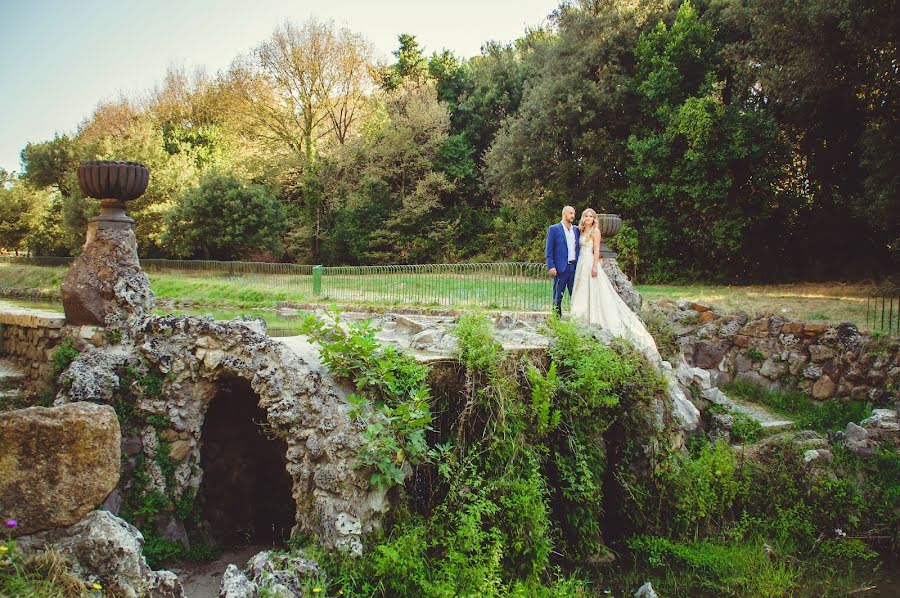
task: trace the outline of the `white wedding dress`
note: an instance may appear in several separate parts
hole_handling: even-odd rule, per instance
[[[589,235],[580,235],[580,254],[577,262],[571,301],[571,316],[582,322],[598,325],[615,336],[624,337],[632,342],[635,347],[654,362],[660,359],[658,350],[654,340],[646,329],[638,316],[622,301],[603,269],[599,264],[596,278],[591,275],[593,259],[593,242]]]

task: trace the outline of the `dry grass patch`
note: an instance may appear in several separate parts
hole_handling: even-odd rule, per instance
[[[716,285],[639,285],[638,289],[646,299],[670,298],[677,301],[682,299],[694,301],[728,312],[744,311],[752,314],[770,312],[791,319],[808,321],[817,320],[831,323],[850,322],[865,330],[867,295],[874,288],[872,284],[835,282],[831,283],[795,283],[791,284],[738,286]]]

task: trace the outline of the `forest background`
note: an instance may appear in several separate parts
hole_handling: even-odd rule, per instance
[[[900,240],[900,80],[899,15],[892,0],[696,0],[689,2],[575,0],[561,4],[544,25],[509,44],[485,43],[480,55],[464,60],[447,51],[425,54],[415,35],[400,34],[392,62],[379,60],[366,38],[328,21],[283,22],[266,40],[214,76],[174,68],[148,93],[101,103],[73,134],[25,145],[21,173],[0,172],[0,249],[37,255],[74,255],[83,243],[86,222],[99,207],[80,193],[74,171],[83,159],[113,159],[143,162],[152,170],[149,190],[131,208],[142,257],[356,264],[542,260],[544,231],[565,204],[621,215],[626,223],[614,241],[626,273],[642,282],[700,280],[744,283],[888,276],[897,271]]]

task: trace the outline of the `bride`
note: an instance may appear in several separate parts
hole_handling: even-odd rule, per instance
[[[600,250],[601,238],[595,210],[588,208],[583,211],[579,224],[580,255],[577,262],[571,299],[571,316],[583,322],[597,325],[615,335],[627,338],[643,353],[648,356],[659,356],[655,342],[637,315],[621,300],[601,266]]]

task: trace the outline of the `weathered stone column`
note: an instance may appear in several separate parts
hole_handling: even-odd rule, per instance
[[[608,247],[607,242],[621,230],[622,219],[616,214],[598,214],[597,219],[601,234],[601,264],[612,284],[622,299],[631,310],[640,315],[642,298],[618,264],[617,259],[617,254]]]
[[[83,253],[74,261],[61,286],[61,294],[68,325],[110,325],[150,312],[153,304],[153,296],[147,275],[140,269],[136,238],[132,228],[134,221],[124,213],[125,202],[139,198],[145,191],[149,181],[149,170],[141,164],[113,161],[92,161],[82,163],[78,169],[79,186],[86,196],[101,200],[101,214],[89,221]]]

